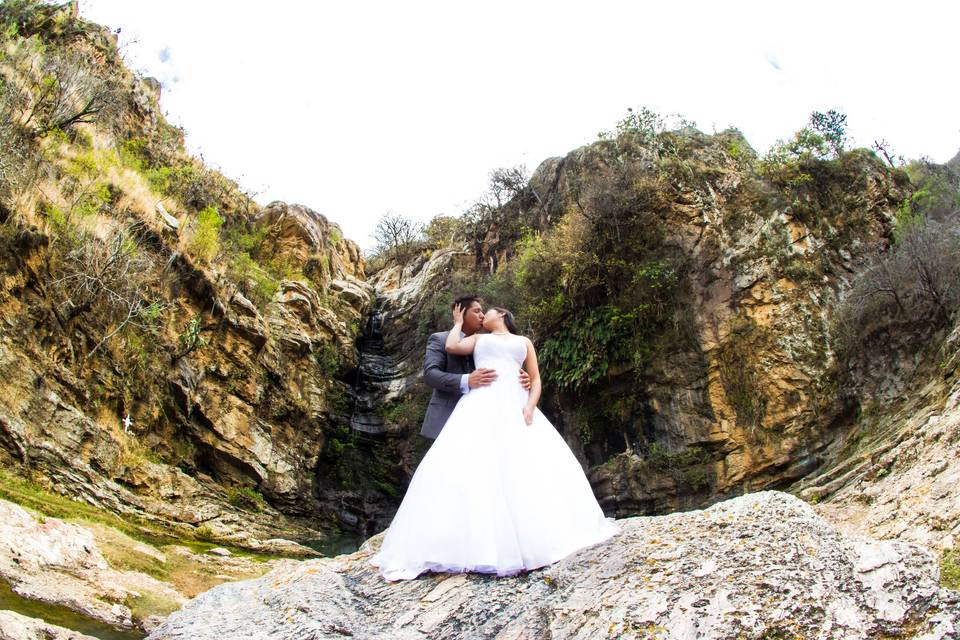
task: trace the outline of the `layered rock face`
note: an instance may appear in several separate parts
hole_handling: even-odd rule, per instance
[[[882,411],[863,417],[858,425],[833,445],[828,466],[798,483],[799,495],[817,504],[818,511],[847,530],[874,537],[904,540],[939,550],[955,550],[960,540],[960,374],[960,327],[956,327],[944,342],[937,362],[930,362],[917,374],[901,383],[923,381],[897,403]]]
[[[560,638],[635,637],[723,639],[789,637],[810,638],[951,637],[960,630],[960,601],[956,593],[940,589],[936,561],[928,551],[906,543],[844,537],[800,500],[782,493],[764,492],[724,502],[703,511],[619,520],[620,533],[609,541],[578,552],[552,566],[516,577],[494,578],[473,574],[426,576],[410,581],[387,584],[368,562],[382,537],[370,539],[358,553],[334,558],[285,563],[260,579],[217,586],[186,605],[150,634],[149,639],[242,637],[257,638],[349,637],[364,638]]]
[[[405,489],[430,442],[418,434],[431,390],[419,382],[425,347],[423,320],[431,292],[443,287],[454,265],[467,256],[461,249],[436,250],[429,258],[421,256],[408,264],[380,270],[368,279],[372,301],[357,342],[357,366],[342,377],[351,384],[350,431],[340,436],[345,443],[334,463],[338,487],[325,489],[324,502],[341,505],[337,515],[344,525],[367,536],[375,534],[388,526]]]
[[[836,210],[819,212],[826,219],[812,220],[802,207],[782,196],[751,202],[751,197],[764,189],[751,173],[723,154],[725,139],[709,140],[695,157],[711,167],[711,177],[681,185],[666,215],[670,240],[689,260],[689,307],[691,336],[687,346],[654,359],[649,367],[636,381],[607,382],[620,393],[636,393],[642,413],[626,423],[625,451],[594,471],[592,478],[609,506],[628,512],[683,507],[691,494],[724,495],[789,484],[818,466],[817,452],[829,441],[848,408],[839,401],[831,375],[830,318],[842,280],[838,277],[883,244],[899,197],[897,187],[876,163],[865,157],[848,158],[850,174],[833,187],[856,192],[857,205],[835,204]],[[647,456],[638,455],[633,446],[646,441]],[[581,399],[575,396],[560,401],[573,409]],[[663,454],[660,461],[649,453],[653,442]],[[845,216],[858,218],[857,231]]]
[[[323,511],[315,487],[319,454],[325,443],[324,429],[334,421],[348,419],[331,406],[331,393],[345,394],[318,352],[348,368],[355,359],[354,338],[371,299],[355,244],[340,239],[333,243],[310,236],[318,230],[340,232],[320,215],[304,207],[273,204],[262,215],[283,215],[273,239],[322,260],[327,269],[311,283],[283,280],[264,310],[258,309],[236,289],[218,284],[213,275],[184,261],[168,281],[182,292],[176,303],[188,310],[193,304],[213,311],[202,319],[203,346],[179,356],[175,334],[169,336],[168,362],[147,389],[127,391],[119,408],[102,394],[91,393],[91,373],[105,386],[124,383],[121,376],[76,368],[54,359],[44,347],[44,329],[37,316],[48,302],[28,268],[44,256],[19,253],[18,269],[9,274],[3,300],[7,328],[0,340],[0,368],[6,372],[0,411],[1,440],[8,459],[40,472],[60,488],[111,510],[197,525],[206,524],[214,534],[261,540],[276,536],[281,529],[269,521],[279,515],[268,507],[262,525],[247,523],[242,511],[223,504],[223,486],[253,486],[288,515],[320,515]],[[132,426],[125,428],[122,421],[129,414]],[[109,356],[130,357],[120,349]],[[161,457],[145,455],[152,449]]]
[[[357,366],[355,341],[373,300],[359,248],[324,216],[304,206],[276,202],[260,207],[235,184],[186,154],[182,135],[162,118],[157,83],[126,70],[108,30],[78,19],[75,5],[15,8],[17,27],[4,36],[0,72],[5,86],[24,90],[3,95],[4,115],[20,125],[4,129],[4,145],[17,143],[19,163],[4,167],[0,229],[0,461],[52,490],[189,535],[198,533],[256,547],[277,535],[318,539],[338,521],[336,506],[322,492],[334,485],[324,454],[330,437],[350,420],[349,386],[338,377]],[[77,71],[57,86],[106,102],[96,118],[84,118],[64,131],[26,119],[33,103],[36,118],[45,114],[44,95],[30,95],[37,73],[60,73],[64,68]],[[86,77],[81,87],[68,84]]]

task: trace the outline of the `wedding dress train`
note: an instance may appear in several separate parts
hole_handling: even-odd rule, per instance
[[[420,463],[379,550],[370,560],[387,580],[412,579],[425,571],[494,573],[503,576],[548,565],[577,550],[604,541],[618,531],[616,524],[604,517],[580,465],[561,436],[537,408],[531,425],[527,425],[521,412],[529,394],[518,382],[517,373],[526,356],[526,343],[519,335],[486,334],[479,336],[474,351],[475,366],[496,369],[498,376],[494,384],[474,389],[461,398],[441,432]]]

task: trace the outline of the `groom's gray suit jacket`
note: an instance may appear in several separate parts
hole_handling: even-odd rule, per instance
[[[420,433],[424,436],[433,439],[438,436],[461,396],[460,385],[463,374],[471,373],[475,369],[472,356],[462,356],[446,353],[445,344],[449,331],[431,334],[427,342],[423,373],[423,381],[434,389]]]

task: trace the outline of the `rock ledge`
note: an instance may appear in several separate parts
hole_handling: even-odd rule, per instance
[[[231,637],[284,639],[325,638],[602,638],[633,637],[720,639],[774,637],[825,638],[920,637],[933,640],[960,633],[960,595],[939,587],[939,567],[933,554],[921,547],[901,542],[845,537],[798,498],[779,492],[763,492],[732,499],[704,510],[653,517],[620,519],[621,532],[608,542],[581,551],[548,568],[508,579],[473,575],[428,575],[403,583],[385,583],[367,562],[383,537],[377,535],[355,553],[334,558],[286,562],[259,579],[220,585],[197,597],[155,629],[147,640],[186,638],[197,640]]]

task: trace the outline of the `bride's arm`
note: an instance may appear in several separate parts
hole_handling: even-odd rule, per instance
[[[540,375],[535,347],[530,339],[525,337],[524,339],[527,344],[527,354],[524,364],[524,369],[528,372],[530,381],[530,387],[528,401],[523,410],[525,420],[528,425],[532,423],[533,415],[541,394],[542,388]]]
[[[453,311],[454,325],[448,334],[445,344],[445,349],[447,353],[459,355],[469,355],[473,352],[477,337],[476,334],[461,339],[460,336],[462,329],[464,309],[458,304]]]

